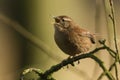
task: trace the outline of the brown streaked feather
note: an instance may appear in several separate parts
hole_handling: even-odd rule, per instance
[[[95,39],[94,34],[93,34],[86,30],[78,27],[79,26],[76,26],[72,29],[74,29],[74,31],[70,33],[72,34],[76,33],[77,35],[86,37],[90,38],[91,41],[94,45],[95,43]]]

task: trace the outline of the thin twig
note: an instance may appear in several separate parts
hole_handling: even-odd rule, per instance
[[[119,80],[118,75],[119,77],[118,72],[117,65],[115,63],[115,68],[116,80]]]
[[[115,80],[115,78],[113,76],[106,68],[103,64],[103,62],[101,62],[101,60],[95,56],[93,55],[91,55],[91,58],[95,60],[100,66],[103,70],[105,75],[110,79],[108,80]]]
[[[115,67],[115,63],[116,63],[115,61],[109,68],[109,72],[110,71]],[[103,71],[98,78],[97,80],[101,80],[102,78],[105,74]]]
[[[115,57],[117,53],[113,50],[110,48],[105,44],[106,40],[99,40],[99,44],[100,42],[104,47],[105,45],[106,49],[113,58],[115,58]]]
[[[97,80],[101,80],[102,78],[105,74],[104,72],[102,73],[101,74],[98,78]]]
[[[116,56],[118,62],[119,60],[119,54],[117,42],[117,38],[116,29],[115,18],[114,13],[113,4],[112,0],[109,0],[110,5],[111,9],[111,14],[109,14],[109,16],[112,21],[113,25],[114,36],[115,48],[117,53]]]
[[[115,68],[115,72],[116,80],[119,80],[118,75],[118,71],[117,67],[116,62],[119,62],[119,53],[118,49],[117,40],[116,28],[115,19],[113,5],[113,1],[111,0],[109,0],[110,5],[111,9],[111,15],[113,16],[109,16],[112,21],[113,25],[114,36],[114,40],[116,52],[117,53],[116,56]]]

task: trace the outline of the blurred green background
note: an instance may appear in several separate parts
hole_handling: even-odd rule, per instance
[[[25,28],[25,29],[33,34],[45,43],[55,54],[49,54],[50,53],[47,54],[39,48],[37,47],[27,40],[8,25],[6,25],[2,23],[0,23],[0,80],[19,80],[19,76],[21,71],[24,69],[32,67],[39,68],[43,70],[44,71],[48,69],[53,65],[57,64],[58,63],[63,59],[67,58],[69,56],[65,54],[57,47],[55,43],[54,38],[53,16],[63,15],[67,15],[71,17],[82,27],[89,30],[93,33],[94,33],[98,34],[97,39],[108,39],[110,35],[108,35],[109,32],[107,26],[105,10],[104,4],[104,0],[0,0],[0,13],[1,13],[16,21]],[[93,60],[89,59],[84,59],[86,60],[81,60],[80,64],[73,67],[62,69],[54,74],[53,77],[54,77],[58,80],[96,80],[96,79],[102,71],[95,63]],[[115,0],[114,3],[116,19],[117,30],[119,30],[120,29],[119,24],[120,26],[119,20],[120,22],[120,11],[119,7],[120,3],[119,0]],[[107,67],[110,63],[110,58],[108,54],[100,54],[102,55],[97,55],[100,56],[106,63],[107,61]],[[50,55],[54,57],[54,56],[58,56],[54,59],[47,55]],[[108,80],[105,77],[104,80]],[[29,79],[27,76],[26,80]],[[119,40],[119,35],[118,37],[118,42]]]

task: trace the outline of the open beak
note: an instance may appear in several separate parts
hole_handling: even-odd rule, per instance
[[[54,16],[53,15],[53,19],[55,19],[55,22],[58,23],[60,22],[60,19],[58,17]]]
[[[54,16],[53,15],[53,19],[56,19],[58,17]]]

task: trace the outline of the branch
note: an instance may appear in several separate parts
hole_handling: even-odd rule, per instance
[[[95,60],[103,70],[105,75],[107,76],[109,80],[115,80],[115,79],[111,73],[107,70],[103,63],[100,59],[93,55],[91,55],[91,58]]]
[[[68,65],[69,64],[74,64],[72,63],[81,59],[90,58],[92,54],[93,54],[99,51],[100,50],[105,49],[104,45],[103,47],[96,48],[96,49],[88,53],[82,54],[78,56],[75,56],[75,57],[64,60],[60,63],[56,65],[51,67],[51,68],[46,71],[45,72],[43,75],[45,77],[46,77],[54,72],[58,71],[60,69],[64,66]],[[73,62],[73,60],[74,60],[74,61]]]
[[[69,64],[74,64],[72,63],[81,59],[90,58],[92,54],[96,53],[97,51],[105,49],[104,45],[103,47],[96,48],[96,49],[88,53],[79,55],[80,56],[75,56],[75,57],[64,60],[60,63],[51,67],[51,68],[47,70],[43,73],[44,72],[38,73],[40,72],[37,73],[42,79],[47,80],[47,77],[55,72],[59,70],[63,67]],[[22,78],[21,79],[28,73],[32,72],[33,71],[37,72],[37,69],[33,68],[28,69],[24,70],[22,74]],[[103,62],[101,61],[100,61],[101,63]],[[104,72],[104,69],[103,70]]]
[[[115,80],[111,73],[106,69],[103,63],[100,59],[93,55],[95,53],[99,51],[100,50],[106,49],[106,47],[104,46],[102,47],[97,48],[92,51],[88,53],[82,54],[78,56],[74,57],[70,59],[64,60],[60,63],[56,65],[51,67],[49,70],[45,71],[42,77],[44,79],[46,79],[48,75],[50,75],[59,70],[64,66],[68,65],[69,64],[74,64],[72,63],[76,61],[87,58],[91,58],[95,60],[100,66],[103,70],[107,77],[111,80]],[[74,60],[75,61],[73,61],[73,60]]]
[[[51,68],[45,71],[44,73],[40,74],[41,79],[45,80],[51,80],[53,80],[49,78],[49,79],[48,78],[48,76],[49,76],[55,72],[59,70],[63,67],[68,65],[69,64],[73,64],[73,62],[83,59],[88,58],[90,58],[96,61],[102,69],[105,74],[109,79],[110,80],[115,80],[111,73],[108,71],[104,65],[104,64],[100,59],[93,55],[94,54],[99,51],[102,50],[106,49],[106,47],[104,46],[97,48],[92,51],[88,53],[82,54],[78,56],[75,56],[75,57],[64,60],[60,63],[51,67]]]
[[[76,61],[87,58],[91,58],[95,60],[100,66],[103,70],[107,77],[111,80],[115,80],[111,73],[106,69],[103,63],[100,59],[93,55],[94,54],[100,50],[107,49],[115,53],[115,52],[105,45],[105,40],[101,40],[103,41],[99,41],[101,45],[102,44],[104,46],[97,48],[92,51],[88,53],[82,54],[78,56],[76,56],[70,59],[64,60],[60,63],[54,66],[53,66],[48,70],[44,72],[43,77],[44,78],[45,78],[49,75],[57,71],[63,67],[64,66],[68,65],[69,64],[74,64],[72,63]],[[75,61],[73,61],[73,60],[74,60]]]

